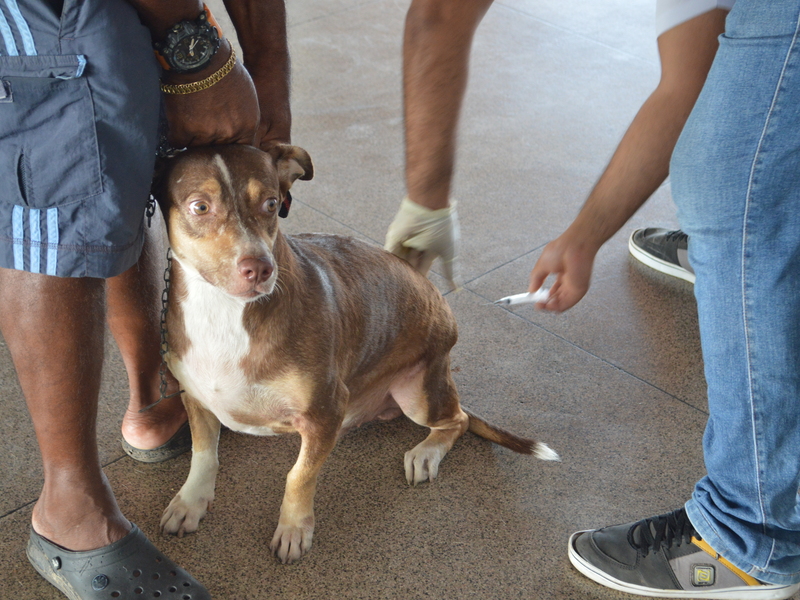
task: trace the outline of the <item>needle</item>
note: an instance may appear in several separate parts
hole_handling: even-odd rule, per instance
[[[544,302],[549,298],[549,289],[541,288],[535,292],[519,294],[505,297],[495,301],[493,304],[503,306],[507,306],[520,304]]]

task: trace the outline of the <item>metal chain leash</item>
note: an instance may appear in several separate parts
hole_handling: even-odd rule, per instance
[[[183,393],[184,390],[180,390],[172,394],[166,395],[167,387],[166,375],[167,367],[165,357],[169,349],[168,342],[168,334],[166,324],[168,309],[169,292],[171,280],[171,271],[172,257],[171,248],[167,248],[167,265],[163,274],[164,286],[162,292],[161,301],[162,307],[160,317],[160,346],[159,353],[161,357],[161,362],[159,370],[160,380],[160,396],[157,401],[139,410],[139,413],[145,412],[151,409],[160,403],[163,399],[168,399]],[[155,199],[151,196],[146,211],[146,216],[148,220],[148,227],[150,227],[151,219],[155,211]]]

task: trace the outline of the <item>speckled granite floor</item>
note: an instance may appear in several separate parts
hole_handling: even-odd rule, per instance
[[[598,256],[592,290],[579,306],[564,315],[541,314],[526,306],[507,310],[486,304],[491,300],[526,289],[528,274],[544,244],[562,231],[576,213],[632,117],[658,79],[653,0],[497,0],[478,31],[461,131],[455,191],[461,217],[465,290],[447,296],[461,328],[452,359],[463,403],[501,426],[545,441],[562,455],[562,463],[546,463],[496,447],[468,434],[450,452],[434,485],[406,486],[401,456],[425,436],[424,430],[404,419],[366,426],[345,436],[323,468],[317,498],[317,527],[312,552],[297,565],[281,566],[268,553],[286,475],[299,450],[296,436],[264,439],[225,433],[220,444],[221,466],[215,509],[196,534],[180,539],[159,537],[158,517],[188,473],[188,455],[154,467],[133,462],[121,452],[118,430],[126,400],[126,378],[117,350],[110,340],[100,408],[99,440],[106,471],[125,512],[168,554],[191,570],[220,600],[305,599],[608,599],[624,597],[587,581],[572,569],[566,555],[566,540],[573,530],[632,520],[675,508],[685,500],[704,469],[699,445],[707,411],[692,285],[646,270],[627,255],[626,237],[634,226],[676,224],[668,186],[663,187],[641,212]],[[379,244],[404,192],[400,81],[400,42],[407,0],[294,0],[289,3],[293,73],[294,142],[309,150],[316,163],[316,179],[297,185],[292,213],[282,226],[290,232],[319,231],[350,234]],[[0,598],[12,600],[54,600],[63,597],[35,574],[23,555],[29,519],[42,480],[38,450],[6,347],[0,344],[0,585]]]

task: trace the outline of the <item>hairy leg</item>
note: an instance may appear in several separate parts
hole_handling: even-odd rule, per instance
[[[456,133],[461,106],[467,83],[469,57],[474,32],[493,0],[414,0],[407,13],[404,36],[403,55],[404,111],[406,134],[406,180],[408,196],[413,202],[431,209],[438,209],[448,206],[455,155]]]
[[[10,351],[35,429],[44,465],[44,486],[33,512],[33,528],[41,535],[71,550],[86,550],[102,547],[123,537],[130,530],[130,524],[121,513],[99,462],[96,441],[96,415],[104,348],[105,283],[102,279],[81,278],[67,279],[0,268],[0,328]]]
[[[144,247],[138,263],[120,275],[107,280],[108,324],[122,355],[128,375],[130,391],[129,405],[123,420],[122,433],[126,441],[138,449],[156,448],[169,440],[187,418],[179,395],[165,400],[143,414],[138,411],[156,402],[160,396],[160,319],[164,269],[166,265],[166,240],[160,213],[157,209],[150,228],[146,230]],[[167,370],[168,394],[178,391],[178,383]]]

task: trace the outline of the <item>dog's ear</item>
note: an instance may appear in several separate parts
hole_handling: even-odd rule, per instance
[[[309,155],[305,150],[299,147],[286,144],[280,144],[271,148],[268,152],[272,158],[276,167],[282,191],[288,191],[296,179],[307,180],[312,180],[314,173],[313,164]]]

